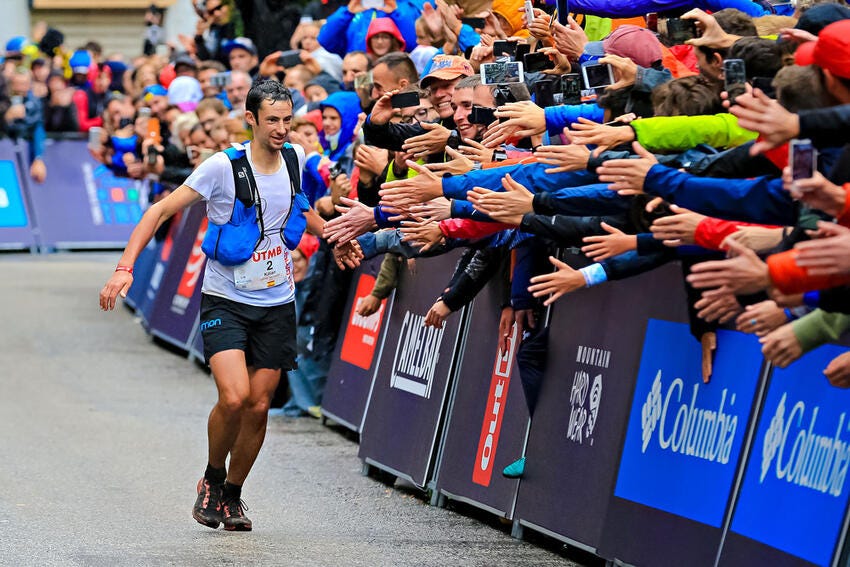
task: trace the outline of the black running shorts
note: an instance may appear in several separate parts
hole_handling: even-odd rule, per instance
[[[262,307],[247,305],[217,296],[202,294],[200,316],[200,328],[203,338],[205,358],[208,364],[211,357],[221,351],[237,349],[245,352],[247,365],[254,368],[290,370],[296,368],[296,319],[294,302],[272,307]]]

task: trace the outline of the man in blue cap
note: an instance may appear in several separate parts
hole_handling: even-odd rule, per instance
[[[15,36],[6,42],[3,60],[3,69],[17,67],[23,63],[24,54],[23,51],[27,44],[27,39],[23,36]],[[3,72],[4,77],[9,77],[14,72],[14,68]]]
[[[151,115],[158,118],[164,122],[166,118],[165,114],[169,106],[168,97],[168,92],[166,88],[159,84],[147,86],[143,91],[142,98],[144,105],[151,109]]]
[[[251,75],[252,79],[257,76],[259,62],[256,47],[251,39],[244,37],[238,37],[223,44],[223,51],[228,55],[229,66],[232,71],[242,71]]]

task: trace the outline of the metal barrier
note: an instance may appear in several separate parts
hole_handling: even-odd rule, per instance
[[[381,358],[389,314],[392,310],[394,293],[382,302],[379,311],[367,317],[357,316],[355,309],[363,299],[371,293],[384,255],[365,262],[355,273],[331,366],[328,373],[327,382],[322,400],[322,414],[357,433],[361,431],[369,396],[378,368],[378,360]]]
[[[109,169],[92,158],[84,140],[60,138],[47,140],[43,157],[47,170],[47,178],[44,184],[37,184],[29,177],[29,157],[26,143],[0,139],[0,248],[49,251],[56,249],[122,249],[147,205],[148,188],[146,182],[115,176]]]
[[[374,382],[371,390],[361,433],[359,455],[366,463],[408,480],[423,488],[431,480],[445,408],[463,330],[464,312],[451,314],[440,329],[423,326],[424,318],[436,298],[440,294],[460,255],[459,250],[439,257],[417,259],[417,270],[415,275],[402,271],[386,333],[385,343]]]
[[[831,387],[821,373],[828,361],[848,349],[834,345],[823,346],[781,371],[764,362],[756,338],[733,331],[720,331],[711,382],[702,382],[701,346],[689,333],[680,269],[673,264],[631,279],[577,292],[555,304],[549,321],[548,365],[531,425],[514,359],[518,336],[513,336],[507,353],[497,353],[498,299],[491,285],[467,308],[450,316],[441,330],[423,327],[423,318],[449,278],[460,252],[418,260],[415,276],[403,271],[391,306],[373,321],[354,320],[353,305],[371,289],[378,260],[362,268],[352,292],[327,390],[328,410],[355,429],[363,406],[360,454],[365,463],[435,491],[435,501],[454,498],[514,520],[518,536],[527,527],[621,564],[694,566],[809,565],[835,566],[846,563],[850,454],[850,391]],[[175,237],[160,248],[145,295],[159,279],[150,315],[150,332],[197,354],[201,347],[197,333],[198,294],[204,259],[198,245],[204,233],[203,205],[195,205],[174,228]],[[500,469],[523,453],[527,458],[525,474],[520,481],[502,478]],[[368,401],[344,406],[353,386],[362,398],[369,384]]]
[[[7,139],[2,139],[0,143],[0,249],[7,250],[27,250],[36,251],[38,244],[36,238],[37,227],[34,220],[28,191],[21,168],[23,164],[17,144]]]

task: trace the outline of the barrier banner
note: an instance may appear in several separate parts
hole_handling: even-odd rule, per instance
[[[355,310],[360,303],[372,290],[384,256],[382,255],[363,263],[354,276],[337,343],[322,399],[322,411],[324,415],[356,432],[360,431],[370,390],[375,373],[386,326],[384,322],[391,307],[392,295],[382,302],[379,311],[367,317],[358,316]]]
[[[371,392],[361,433],[359,456],[368,463],[407,479],[419,487],[424,487],[429,479],[456,351],[459,342],[463,312],[451,314],[440,329],[424,326],[425,316],[448,283],[461,254],[459,250],[442,256],[417,259],[414,276],[405,270],[401,272],[377,373]]]
[[[557,301],[552,309],[547,368],[532,421],[526,449],[526,469],[519,488],[516,515],[520,523],[590,551],[596,550],[601,542],[608,506],[613,492],[619,455],[623,443],[647,321],[652,316],[678,321],[686,321],[685,297],[679,266],[669,265],[625,281],[615,281],[574,293]],[[699,346],[686,331],[683,338]]]
[[[36,243],[33,232],[33,225],[24,193],[25,189],[22,173],[19,169],[19,162],[15,145],[11,140],[0,140],[0,250],[23,250],[35,248]]]
[[[180,348],[187,350],[195,328],[200,307],[201,286],[206,258],[200,247],[207,229],[206,203],[200,202],[191,207],[184,213],[186,218],[174,241],[173,250],[153,305],[149,322],[152,334]]]
[[[711,382],[702,383],[701,346],[690,334],[688,325],[650,318],[647,324],[636,385],[614,492],[609,507],[600,552],[603,557],[618,559],[633,564],[690,566],[715,565],[724,524],[728,516],[733,486],[744,456],[742,449],[754,407],[763,361],[757,337],[733,331],[718,331]]]
[[[150,326],[149,320],[154,303],[173,250],[175,238],[180,231],[188,212],[184,210],[175,214],[171,219],[165,238],[159,247],[151,273],[141,293],[136,302],[136,314],[140,317],[142,325],[149,330]]]
[[[41,245],[52,248],[85,248],[106,247],[123,248],[147,205],[147,189],[143,181],[117,177],[105,166],[95,161],[90,155],[85,141],[73,140],[47,140],[44,156],[48,174],[44,184],[31,183],[31,197],[41,236]]]
[[[436,489],[450,498],[467,502],[508,518],[512,518],[514,502],[519,481],[502,477],[503,468],[521,456],[528,424],[528,410],[515,360],[520,338],[514,325],[506,351],[500,352],[498,344],[501,301],[500,282],[491,282],[475,299],[470,307],[467,322],[467,337],[456,376],[453,401],[450,407],[436,484]]]
[[[848,507],[847,471],[850,464],[850,391],[831,386],[822,373],[832,359],[848,350],[842,347],[825,345],[806,355],[785,369],[774,369],[768,388],[731,524],[723,549],[720,564],[725,566],[752,565],[754,556],[764,565],[834,565],[840,550],[838,546]]]

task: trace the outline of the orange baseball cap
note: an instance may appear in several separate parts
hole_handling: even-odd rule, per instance
[[[467,77],[473,75],[474,71],[470,63],[462,57],[447,55],[438,55],[434,57],[431,68],[428,74],[420,80],[420,86],[426,89],[432,80],[453,80],[462,77]]]

